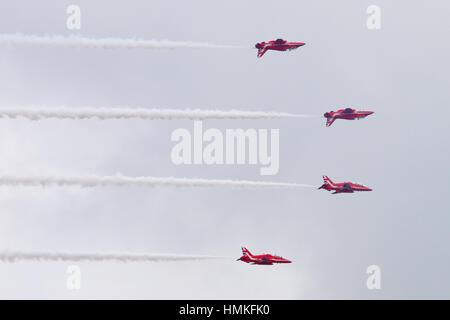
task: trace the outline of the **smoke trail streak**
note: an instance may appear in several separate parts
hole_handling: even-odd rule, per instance
[[[0,46],[10,45],[17,46],[47,46],[67,48],[90,48],[113,49],[135,49],[139,48],[144,49],[166,49],[189,48],[193,49],[212,48],[240,48],[234,46],[218,45],[205,43],[163,40],[150,40],[111,38],[89,38],[72,35],[67,37],[61,36],[46,36],[26,35],[18,33],[20,34],[0,34]]]
[[[200,260],[223,259],[226,257],[210,256],[182,255],[166,254],[127,253],[60,253],[38,252],[11,252],[8,251],[4,252],[0,252],[0,261],[5,262],[30,261],[75,261],[100,262],[104,261],[127,262],[149,262],[172,261],[191,261]]]
[[[165,120],[176,119],[190,119],[194,120],[217,119],[262,119],[315,117],[311,115],[304,115],[274,112],[252,111],[228,110],[230,111],[191,109],[156,109],[134,108],[123,107],[121,108],[77,108],[61,107],[57,108],[27,107],[12,107],[10,108],[0,108],[0,119],[5,117],[14,119],[20,117],[32,120],[53,119],[70,119],[74,120],[93,119],[93,118],[102,120],[115,119],[130,119],[134,118],[150,120],[165,119]]]
[[[301,187],[315,188],[315,186],[304,184],[291,183],[237,180],[201,179],[176,178],[172,177],[131,177],[119,175],[111,176],[97,176],[93,175],[87,176],[64,176],[60,177],[44,176],[12,176],[4,175],[0,177],[0,186],[30,186],[53,187],[78,186],[83,187],[129,186],[148,187],[201,187],[256,188],[303,188]]]

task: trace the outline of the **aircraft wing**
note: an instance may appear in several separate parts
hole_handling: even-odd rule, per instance
[[[260,261],[262,262],[260,263],[272,265],[274,263],[269,259],[264,257],[264,259],[263,257]]]
[[[353,188],[349,185],[351,184],[346,183],[342,186],[341,190],[347,192],[353,192]]]
[[[272,265],[273,263],[272,261],[266,258],[262,258],[257,261],[253,263],[255,264],[266,265]]]
[[[345,193],[353,193],[354,191],[352,187],[347,183],[345,183],[342,187],[334,191],[332,194]]]

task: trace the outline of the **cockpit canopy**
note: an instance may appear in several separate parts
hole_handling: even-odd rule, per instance
[[[279,44],[277,45],[284,44],[286,41],[280,38],[278,39],[276,39],[274,43],[275,44]]]
[[[347,109],[344,109],[343,113],[352,113],[353,111],[353,109],[349,108],[345,108]]]

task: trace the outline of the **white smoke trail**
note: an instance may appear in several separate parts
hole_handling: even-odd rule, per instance
[[[0,46],[10,45],[15,46],[47,46],[69,48],[91,48],[114,49],[135,49],[139,48],[144,49],[166,49],[189,48],[193,49],[212,48],[240,48],[235,46],[218,45],[206,43],[160,40],[162,41],[154,40],[126,39],[116,38],[89,38],[72,35],[67,37],[55,35],[56,36],[46,36],[26,35],[18,33],[20,34],[0,34]]]
[[[94,262],[110,261],[121,262],[149,262],[172,261],[191,261],[200,260],[223,259],[226,257],[209,256],[162,254],[130,253],[60,253],[38,252],[11,252],[7,251],[5,252],[0,252],[0,261],[5,262],[30,261],[72,261],[83,262],[81,261]]]
[[[74,120],[93,119],[93,118],[102,120],[115,119],[129,119],[134,118],[150,120],[163,119],[169,120],[172,119],[190,119],[194,120],[217,119],[262,119],[285,118],[315,117],[314,116],[274,112],[252,111],[229,110],[229,111],[214,110],[188,109],[152,109],[123,107],[111,108],[74,108],[64,107],[54,108],[32,107],[13,107],[9,108],[0,108],[0,118],[6,117],[11,119],[22,117],[31,120],[37,120],[54,118],[57,119],[70,119]]]
[[[111,176],[97,176],[93,175],[87,176],[64,176],[60,177],[44,176],[12,176],[4,175],[0,177],[0,186],[30,186],[53,187],[78,186],[83,187],[129,186],[148,187],[155,187],[159,186],[166,187],[201,187],[254,188],[295,188],[310,187],[315,188],[315,186],[304,184],[291,183],[237,180],[201,179],[176,178],[172,177],[131,177],[119,175]]]

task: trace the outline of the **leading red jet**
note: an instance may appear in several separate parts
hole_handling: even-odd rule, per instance
[[[373,111],[356,111],[355,109],[347,108],[345,109],[341,109],[337,111],[333,111],[327,112],[323,115],[327,120],[326,125],[327,127],[331,126],[336,119],[340,119],[353,120],[357,119],[358,120],[374,113]]]
[[[349,182],[337,183],[332,182],[326,175],[323,176],[324,184],[320,187],[317,189],[324,189],[330,191],[334,191],[333,194],[342,193],[352,193],[355,191],[371,191],[373,190],[365,186]]]
[[[248,263],[260,265],[272,265],[275,263],[291,263],[291,261],[287,259],[283,258],[279,256],[268,254],[258,255],[254,255],[249,252],[245,247],[242,247],[242,250],[243,256],[236,260],[238,261],[242,261]]]
[[[254,47],[258,49],[257,57],[259,58],[263,56],[267,51],[268,50],[275,50],[280,51],[293,50],[305,45],[305,43],[299,42],[289,42],[285,40],[281,39],[277,39],[277,40],[266,42],[257,43]]]

